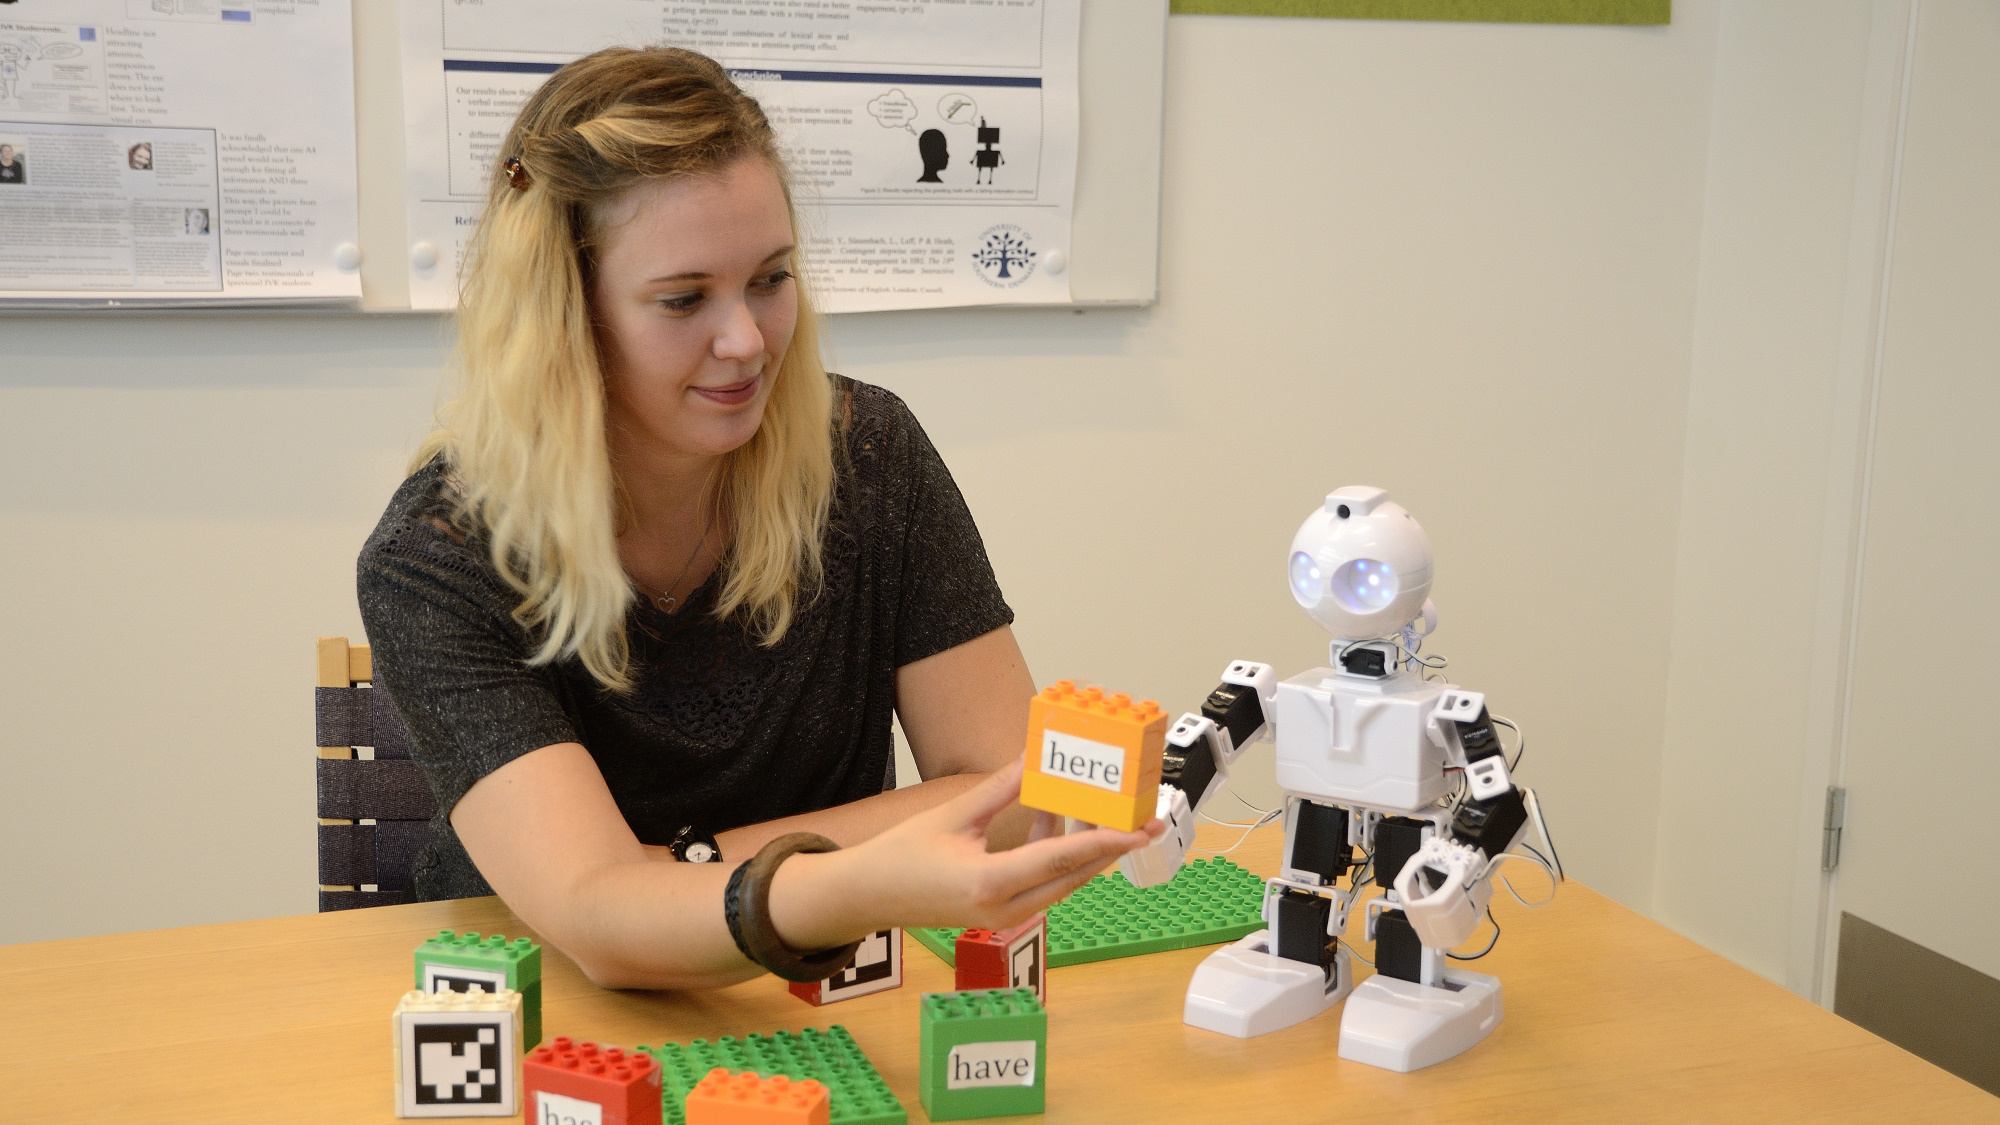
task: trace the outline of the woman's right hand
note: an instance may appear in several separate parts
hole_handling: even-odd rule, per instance
[[[1164,829],[1156,818],[1133,833],[1100,827],[1064,834],[1061,817],[1041,812],[1027,844],[1007,851],[987,852],[987,828],[994,817],[1018,799],[1023,764],[1017,759],[973,789],[941,805],[911,817],[852,848],[837,852],[794,856],[773,876],[771,918],[785,942],[797,949],[831,948],[886,926],[1003,928],[1019,923],[1067,896],[1126,852],[1146,845]]]

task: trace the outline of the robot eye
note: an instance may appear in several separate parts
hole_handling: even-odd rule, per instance
[[[1290,563],[1290,582],[1296,598],[1302,606],[1310,608],[1319,603],[1324,589],[1323,574],[1311,554],[1301,551],[1293,554]]]
[[[1371,559],[1354,559],[1342,565],[1335,573],[1331,584],[1335,595],[1346,608],[1356,613],[1370,613],[1381,610],[1393,602],[1401,586],[1394,569],[1387,564]]]

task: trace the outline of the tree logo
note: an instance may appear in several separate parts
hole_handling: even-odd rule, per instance
[[[1011,289],[1024,283],[1034,271],[1039,254],[1030,247],[1030,234],[1013,224],[1000,224],[990,228],[981,234],[978,245],[971,256],[981,278],[996,288]]]

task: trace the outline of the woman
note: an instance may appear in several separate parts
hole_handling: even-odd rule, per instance
[[[456,366],[463,386],[361,554],[358,585],[379,683],[391,691],[442,809],[416,871],[420,898],[499,893],[516,913],[606,987],[704,987],[734,983],[767,968],[798,980],[828,976],[862,935],[890,925],[1009,925],[1057,900],[1155,831],[1071,833],[1015,804],[1026,703],[1034,691],[969,512],[921,429],[895,396],[823,371],[813,314],[796,278],[797,225],[781,159],[763,112],[710,60],[686,51],[612,49],[564,66],[527,102],[509,135],[463,275]],[[898,715],[926,782],[894,789],[890,713]],[[713,845],[724,863],[680,863]]]

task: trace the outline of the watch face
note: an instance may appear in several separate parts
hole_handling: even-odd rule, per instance
[[[717,850],[709,844],[702,842],[693,842],[686,846],[684,857],[686,862],[697,863],[707,863],[717,858]]]

